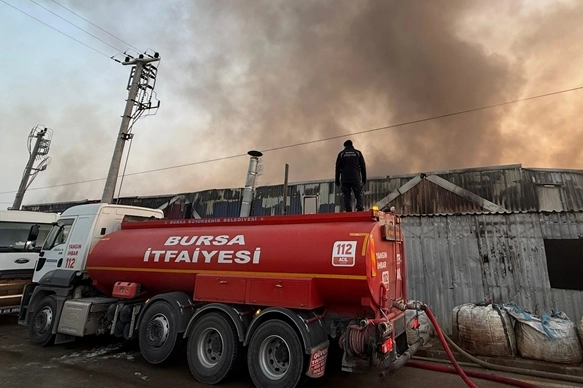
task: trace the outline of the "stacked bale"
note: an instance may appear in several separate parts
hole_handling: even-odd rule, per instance
[[[543,314],[540,318],[524,310],[513,304],[506,304],[505,308],[516,320],[515,330],[517,338],[518,351],[522,357],[530,359],[556,363],[577,364],[583,362],[583,351],[577,335],[577,331],[574,323],[562,312],[553,312],[550,314]]]
[[[478,356],[499,356],[512,357],[516,355],[516,338],[511,319],[509,315],[502,306],[495,304],[479,304],[471,303],[457,306],[453,309],[452,314],[453,340],[469,353]]]

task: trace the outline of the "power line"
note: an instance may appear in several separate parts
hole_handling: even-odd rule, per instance
[[[143,52],[134,46],[128,43],[114,35],[90,21],[82,16],[78,14],[54,0],[51,0],[51,1],[70,12],[71,13],[82,19],[90,24],[104,32],[123,43],[130,47],[131,47],[139,52]]]
[[[103,52],[95,48],[90,46],[79,40],[55,28],[35,17],[16,7],[8,3],[4,0],[0,0],[0,2],[1,2],[7,5],[31,18],[61,34],[85,46],[90,49],[99,53],[105,56],[109,59],[112,57]]]
[[[60,187],[88,183],[94,182],[101,181],[105,180],[107,178],[96,178],[94,179],[87,180],[81,181],[68,183],[58,184],[47,186],[36,188],[30,188],[26,191],[40,190],[44,189]],[[0,192],[0,195],[5,194],[17,193],[16,192],[15,190],[11,191]]]
[[[409,125],[459,115],[492,108],[526,101],[559,94],[583,89],[583,86],[573,88],[525,98],[485,106],[436,116],[385,126],[361,131],[314,140],[295,144],[272,148],[260,151],[264,153],[266,152],[278,150],[300,146],[325,141],[341,138],[343,137],[356,135],[373,132],[386,129]]]
[[[414,124],[445,118],[488,109],[501,106],[517,103],[579,90],[583,89],[583,86],[548,93],[500,103],[474,108],[464,110],[405,122],[354,132],[303,142],[261,150],[263,153],[312,144],[336,139],[351,136]],[[240,157],[247,156],[248,153],[240,154],[211,159],[184,164],[172,166],[126,174],[124,176],[132,176],[184,167],[232,159]],[[100,178],[90,180],[54,185],[30,189],[28,190],[38,190],[99,181],[105,180],[107,178]],[[13,193],[16,191],[7,191],[5,192],[0,192],[0,195]]]
[[[103,40],[71,22],[54,12],[33,0],[28,0],[30,1],[38,6],[42,8],[61,19],[67,23],[73,26],[89,35],[107,45],[119,52],[122,53],[123,51]]]

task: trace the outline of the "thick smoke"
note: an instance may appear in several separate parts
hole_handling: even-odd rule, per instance
[[[499,55],[487,53],[481,45],[464,41],[456,29],[466,13],[472,11],[467,2],[402,2],[398,1],[340,2],[255,2],[205,2],[205,17],[192,22],[194,47],[198,46],[202,31],[208,28],[212,31],[207,37],[216,44],[207,61],[189,70],[191,81],[181,91],[186,100],[211,116],[204,137],[205,144],[218,146],[226,141],[263,149],[346,134],[478,107],[519,97],[524,81],[520,66],[511,67],[508,60]],[[500,161],[504,141],[498,133],[505,109],[492,109],[475,113],[348,137],[365,153],[371,177],[416,171],[477,166]],[[301,180],[332,177],[335,157],[345,138],[287,150],[267,153],[264,158],[267,181],[281,174],[283,163],[289,161],[293,175]]]
[[[580,85],[583,81],[579,68],[583,58],[578,47],[583,5],[551,2],[540,11],[525,11],[525,3],[513,2],[509,4],[460,1],[435,2],[421,1],[212,1],[158,3],[133,24],[124,27],[105,16],[119,8],[138,12],[141,2],[101,2],[98,8],[74,3],[77,8],[84,6],[87,17],[133,42],[138,41],[161,52],[162,59],[157,88],[164,103],[156,119],[146,118],[135,136],[128,173],[244,154],[250,149],[264,150],[333,137],[337,139],[265,152],[260,184],[282,183],[285,162],[290,164],[290,181],[332,179],[335,159],[347,137],[365,154],[370,177],[516,163],[529,167],[582,168],[578,139],[581,130],[575,118],[583,95],[579,92],[354,135],[361,131],[463,111]],[[221,187],[242,187],[249,158],[241,157],[147,174],[127,176],[122,195],[175,193]],[[111,150],[100,161],[99,176],[105,176]],[[75,163],[54,174],[61,180],[66,172],[78,174]],[[113,148],[116,128],[106,129]],[[62,200],[80,199],[62,192]],[[137,35],[146,28],[157,33]]]

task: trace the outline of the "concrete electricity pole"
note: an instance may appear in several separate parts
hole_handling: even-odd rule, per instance
[[[140,89],[145,90],[148,86],[149,79],[145,79],[145,86],[142,78],[151,78],[155,79],[156,74],[143,76],[144,70],[150,62],[155,62],[160,60],[158,53],[154,53],[154,57],[149,57],[145,58],[141,53],[138,58],[130,59],[128,56],[122,65],[133,65],[131,76],[131,82],[129,88],[128,96],[118,136],[114,150],[109,171],[102,196],[101,202],[106,203],[112,203],[124,149],[125,142],[133,137],[129,132],[129,125],[132,118],[133,107],[137,105],[137,110],[152,109],[149,106],[145,107],[138,102],[136,98]]]
[[[24,171],[19,188],[14,201],[13,206],[8,210],[20,210],[24,194],[30,184],[39,172],[45,170],[50,162],[50,157],[47,156],[50,146],[50,141],[52,130],[50,130],[41,126],[35,126],[32,130],[29,136],[29,148],[30,156]],[[44,156],[46,156],[34,169],[33,165],[36,160]],[[32,149],[30,147],[33,138],[37,138]],[[44,138],[48,135],[48,139]]]

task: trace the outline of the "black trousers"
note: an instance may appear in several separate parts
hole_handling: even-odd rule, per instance
[[[343,182],[341,188],[344,198],[344,205],[345,211],[350,212],[352,211],[351,198],[352,191],[355,197],[356,203],[356,210],[360,211],[364,210],[363,206],[362,187],[361,182]]]

